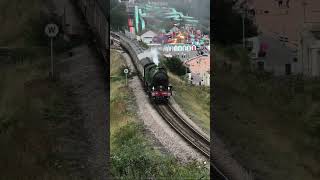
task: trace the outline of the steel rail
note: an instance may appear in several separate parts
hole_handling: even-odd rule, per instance
[[[210,159],[210,140],[189,124],[170,104],[160,105],[154,104],[155,108],[158,112],[174,130],[199,151],[206,157]],[[229,180],[219,168],[212,163],[209,164],[213,168],[213,172],[212,176],[214,180]],[[119,36],[118,34],[111,32],[111,36]]]
[[[156,110],[157,110],[162,117],[170,124],[173,129],[192,145],[208,158],[210,158],[210,140],[209,140],[188,123],[185,119],[180,116],[180,114],[175,111],[171,105],[167,104],[165,105],[155,105]],[[219,168],[213,164],[211,164],[212,169],[213,167],[213,172],[212,177],[213,175],[214,180],[229,180]]]

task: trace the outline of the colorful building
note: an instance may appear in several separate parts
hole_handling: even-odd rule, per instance
[[[195,85],[199,85],[210,86],[210,56],[198,56],[184,62],[185,65],[190,68],[189,78],[190,82]]]

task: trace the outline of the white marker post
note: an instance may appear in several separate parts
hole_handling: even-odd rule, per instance
[[[53,80],[54,76],[54,72],[53,57],[53,38],[56,37],[59,32],[59,29],[58,25],[51,23],[52,24],[47,24],[45,28],[45,31],[46,35],[50,38],[50,42],[51,58],[51,77]]]
[[[125,83],[126,81],[125,85],[127,86],[127,75],[129,72],[129,70],[128,69],[124,69],[124,71],[126,78],[126,79]]]

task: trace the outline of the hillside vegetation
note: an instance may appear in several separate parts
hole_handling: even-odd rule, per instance
[[[216,109],[216,117],[215,130],[223,139],[236,159],[255,174],[258,179],[266,180],[271,179],[276,180],[289,179],[296,180],[303,179],[308,180],[319,179],[320,175],[320,138],[319,133],[320,125],[319,107],[320,99],[318,93],[319,85],[319,80],[304,80],[298,76],[275,77],[268,73],[258,72],[250,72],[239,70],[239,67],[235,66],[231,69],[226,69],[223,65],[216,64],[215,66],[215,101],[213,105]],[[216,58],[218,63],[224,55],[218,52]],[[234,54],[233,60],[238,62],[241,58]]]
[[[26,47],[38,39],[34,37],[39,35],[37,31],[39,29],[37,25],[38,25],[39,21],[41,18],[41,6],[43,5],[41,0],[30,0],[26,1],[22,0],[0,0],[0,22],[1,26],[0,31],[0,46],[19,47]]]
[[[175,100],[189,117],[204,130],[208,134],[210,134],[210,88],[208,87],[200,86],[196,86],[187,84],[185,80],[183,80],[178,76],[174,75],[171,73],[169,73],[170,82],[173,86],[174,91],[174,95],[173,97]]]
[[[0,145],[1,149],[0,158],[0,165],[1,179],[81,179],[80,173],[85,171],[80,167],[86,162],[82,162],[79,157],[79,151],[86,148],[86,143],[78,143],[72,148],[68,142],[85,142],[84,131],[81,120],[78,116],[81,114],[79,109],[74,102],[74,96],[71,92],[69,87],[59,80],[53,81],[48,79],[49,66],[47,53],[48,48],[44,46],[37,49],[32,49],[32,46],[37,46],[42,41],[47,41],[41,38],[43,34],[41,15],[40,17],[41,8],[44,4],[39,0],[0,0],[0,46],[19,48],[21,53],[19,59],[15,56],[9,59],[0,57]]]
[[[125,87],[123,71],[124,62],[119,53],[112,51],[111,54],[110,84],[111,90],[110,104],[111,120],[111,150],[110,154],[111,160],[111,173],[114,178],[123,179],[148,179],[152,178],[159,179],[209,179],[209,170],[202,165],[195,162],[194,163],[182,164],[178,162],[175,158],[167,154],[163,154],[159,150],[155,149],[147,137],[143,125],[139,120],[137,116],[137,110],[134,97],[132,95],[133,93]]]

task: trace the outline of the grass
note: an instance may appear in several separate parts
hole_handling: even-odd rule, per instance
[[[27,1],[15,0],[2,0],[0,3],[0,23],[2,28],[0,28],[0,46],[21,47],[21,46],[26,47],[29,43],[29,36],[34,33],[35,29],[30,26],[30,23],[40,18],[41,16],[41,12],[40,14],[42,2],[39,0],[31,0]]]
[[[174,157],[163,153],[153,148],[153,146],[145,136],[146,136],[142,123],[138,121],[134,96],[132,96],[133,92],[124,86],[124,77],[122,71],[124,64],[124,62],[118,52],[112,51],[111,54],[111,67],[110,71],[111,79],[111,95],[110,100],[111,124],[111,150],[110,154],[112,167],[111,172],[113,177],[119,179],[147,179],[151,178],[160,179],[209,179],[209,170],[202,165],[197,163],[180,164]]]
[[[174,98],[176,101],[181,107],[191,118],[193,120],[203,128],[209,135],[210,133],[210,90],[208,87],[198,86],[189,85],[179,77],[170,73],[169,74],[170,82],[173,86],[174,94]]]
[[[111,81],[110,91],[111,89],[110,95],[111,93],[110,100],[110,113],[111,111],[110,117],[111,121],[110,122],[111,127],[110,130],[111,137],[112,137],[116,130],[120,128],[128,122],[133,120],[132,113],[130,113],[127,108],[126,110],[127,102],[133,103],[134,100],[130,94],[131,93],[127,90],[129,89],[125,87],[125,82],[122,69],[123,69],[124,65],[125,65],[123,61],[121,61],[121,57],[119,53],[112,51],[111,54],[111,67],[110,71]],[[118,110],[113,110],[113,109],[117,109]]]
[[[70,139],[74,140],[73,137],[82,138],[79,132],[81,127],[74,131],[73,116],[79,112],[76,107],[72,106],[72,97],[68,92],[67,88],[61,85],[61,82],[54,82],[45,78],[47,73],[48,68],[44,63],[43,58],[38,60],[28,61],[18,64],[1,65],[0,92],[0,141],[1,151],[0,158],[1,160],[0,165],[1,177],[5,179],[30,178],[48,178],[67,179],[71,170],[79,167],[70,164],[70,160],[60,151],[65,151],[67,145],[59,141],[59,138]],[[67,132],[75,134],[71,137]],[[77,163],[77,158],[72,160]],[[77,154],[76,148],[73,153]],[[71,148],[67,150],[73,151]],[[73,128],[68,127],[73,125]]]
[[[19,0],[2,0],[0,3],[0,46],[9,47],[17,47],[18,51],[14,53],[23,55],[23,60],[14,58],[9,62],[0,61],[0,145],[1,149],[0,158],[0,165],[1,179],[81,179],[79,172],[84,172],[81,166],[85,164],[80,151],[87,148],[85,131],[83,127],[83,123],[80,117],[81,113],[79,109],[74,102],[74,96],[69,87],[59,80],[53,81],[48,79],[49,66],[46,47],[34,48],[40,41],[48,41],[41,39],[43,32],[41,25],[43,23],[42,18],[46,16],[41,14],[42,1],[38,0],[23,1]]]
[[[176,161],[173,157],[166,155],[162,154],[158,151],[152,148],[152,146],[146,140],[142,125],[136,123],[130,122],[118,130],[116,134],[116,138],[112,141],[115,147],[113,153],[111,154],[112,170],[113,176],[122,179],[170,179],[174,180],[179,179],[209,179],[209,170],[202,165],[198,163],[181,164]]]
[[[308,180],[319,179],[320,175],[320,155],[319,147],[320,143],[319,127],[320,117],[318,113],[319,101],[317,90],[319,81],[302,80],[297,77],[289,77],[277,78],[265,73],[245,73],[236,70],[225,72],[221,66],[215,66],[215,92],[216,100],[215,104],[216,112],[216,123],[215,130],[220,134],[224,141],[231,150],[237,159],[246,167],[252,170],[259,179],[271,179],[275,180],[288,179],[296,180],[303,179]]]

